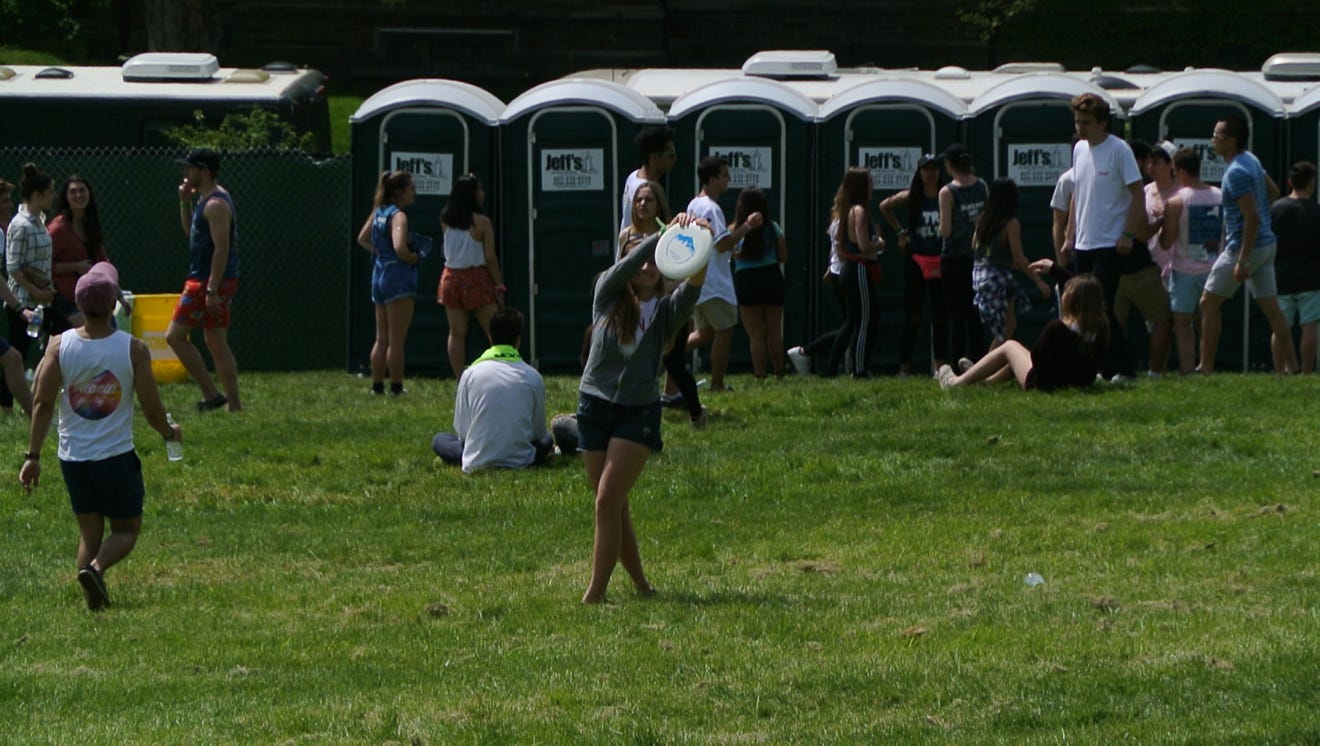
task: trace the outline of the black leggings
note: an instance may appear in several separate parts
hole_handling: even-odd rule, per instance
[[[678,389],[691,418],[695,419],[699,417],[702,409],[695,377],[686,367],[686,344],[691,325],[689,321],[679,329],[668,351],[663,358],[664,368]]]
[[[945,295],[942,278],[925,279],[917,262],[909,257],[906,262],[905,281],[905,308],[906,316],[900,339],[900,364],[910,365],[915,350],[917,334],[922,324],[925,298],[930,297],[933,357],[937,360],[947,360],[948,334]]]
[[[977,361],[986,351],[979,311],[975,308],[972,280],[973,259],[969,257],[943,257],[941,261],[942,281],[948,318],[952,331],[952,348],[949,360],[965,356]]]
[[[869,352],[874,346],[876,331],[871,284],[866,268],[861,262],[846,261],[839,277],[845,300],[846,318],[833,345],[827,371],[837,370],[846,350],[851,349],[853,354],[853,375],[859,375],[867,373]]]

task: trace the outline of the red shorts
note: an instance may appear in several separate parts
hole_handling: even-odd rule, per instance
[[[219,291],[221,301],[218,308],[213,311],[207,308],[206,301],[207,292],[205,280],[195,279],[187,279],[181,295],[171,320],[186,326],[205,329],[218,328],[227,328],[230,323],[231,303],[237,289],[238,278],[227,278],[222,280]]]
[[[445,268],[440,279],[438,294],[438,302],[447,308],[473,310],[497,304],[493,281],[490,272],[486,266],[457,269]]]

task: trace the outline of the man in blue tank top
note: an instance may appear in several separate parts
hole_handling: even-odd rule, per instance
[[[203,399],[197,403],[197,410],[204,412],[227,406],[230,412],[241,410],[236,362],[227,341],[231,304],[238,285],[239,266],[235,210],[231,196],[216,180],[220,156],[210,149],[194,149],[184,158],[176,161],[183,169],[183,180],[179,187],[179,213],[182,229],[189,238],[189,271],[180,299],[166,333],[166,341],[201,388]],[[203,328],[204,338],[224,390],[223,395],[213,381],[202,357],[190,340],[192,329]]]

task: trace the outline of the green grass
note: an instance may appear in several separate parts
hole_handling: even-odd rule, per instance
[[[0,64],[11,65],[60,65],[67,64],[65,60],[55,55],[44,52],[4,46],[0,46]]]
[[[359,107],[365,98],[361,96],[349,95],[331,95],[328,100],[333,152],[338,155],[350,153],[351,146],[351,133],[349,118]]]
[[[195,386],[166,386],[163,395],[186,431],[185,462],[167,464],[161,440],[137,422],[149,494],[144,533],[135,553],[107,574],[115,608],[87,613],[72,574],[75,531],[57,469],[31,497],[10,486],[0,499],[5,540],[0,552],[0,710],[13,743],[822,743],[1320,743],[1317,544],[1314,379],[1227,375],[1044,396],[1002,388],[941,392],[932,381],[788,381],[763,385],[735,376],[736,393],[707,397],[714,414],[710,430],[694,434],[676,413],[666,413],[665,452],[652,460],[633,494],[632,512],[657,598],[638,599],[618,570],[608,607],[579,606],[589,571],[591,500],[578,458],[542,470],[464,475],[434,463],[428,440],[451,419],[452,381],[413,380],[406,401],[367,397],[365,381],[336,373],[244,375],[246,413],[192,415]],[[549,380],[550,409],[572,409],[576,380]],[[24,448],[22,424],[0,425],[16,455]],[[1028,571],[1044,575],[1042,587],[1023,585]]]

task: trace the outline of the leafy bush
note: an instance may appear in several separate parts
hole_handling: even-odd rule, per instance
[[[171,144],[187,148],[204,147],[225,151],[238,151],[274,148],[280,150],[314,150],[315,140],[311,133],[298,134],[293,125],[281,119],[273,112],[254,106],[249,113],[237,113],[226,115],[217,129],[211,127],[202,111],[194,111],[194,124],[177,126],[164,131]]]

